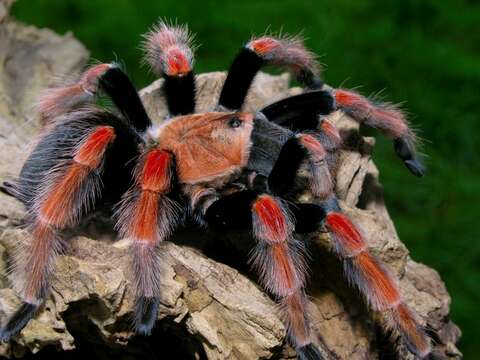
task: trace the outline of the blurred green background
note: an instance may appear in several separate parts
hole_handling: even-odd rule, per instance
[[[353,87],[362,85],[361,91],[366,95],[384,89],[389,101],[405,103],[414,125],[421,130],[421,136],[426,139],[424,151],[427,155],[428,176],[420,180],[411,176],[395,156],[390,142],[379,136],[374,156],[380,170],[387,203],[400,235],[411,251],[413,258],[437,269],[446,283],[453,300],[451,316],[464,332],[460,347],[467,359],[478,358],[478,322],[480,318],[480,241],[477,227],[480,210],[480,168],[478,159],[480,122],[478,114],[480,87],[480,2],[472,0],[427,0],[381,1],[329,0],[243,1],[117,0],[74,1],[70,0],[21,0],[14,6],[14,14],[19,20],[62,33],[72,31],[90,50],[95,60],[108,61],[117,58],[123,61],[137,86],[144,86],[155,78],[139,65],[141,54],[138,47],[142,35],[160,16],[189,24],[201,45],[197,53],[197,72],[226,69],[240,45],[254,33],[259,34],[268,28],[293,33],[303,30],[308,46],[322,56],[320,61],[328,65],[323,76],[330,85]]]

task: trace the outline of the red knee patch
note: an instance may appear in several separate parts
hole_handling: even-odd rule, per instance
[[[298,137],[301,144],[309,151],[311,155],[315,160],[319,160],[324,158],[326,154],[326,152],[323,146],[316,138],[311,135],[305,134],[300,134]]]
[[[395,284],[388,273],[380,266],[378,262],[371,254],[366,251],[359,254],[354,260],[363,278],[368,284],[369,292],[368,296],[374,300],[374,302],[378,308],[377,310],[384,310],[396,304],[400,301],[400,295],[396,285]]]
[[[163,150],[156,149],[152,150],[146,155],[139,181],[142,189],[157,192],[165,192],[169,189],[171,180],[171,154]]]
[[[333,232],[334,238],[337,242],[336,246],[340,246],[342,251],[347,255],[354,255],[365,248],[365,243],[361,235],[354,225],[351,222],[344,214],[336,212],[332,212],[327,215],[326,219],[326,223],[329,229]]]
[[[160,211],[159,207],[164,194],[169,191],[171,183],[171,177],[172,155],[166,151],[158,149],[153,149],[146,154],[137,168],[137,184],[140,188],[140,194],[133,200],[132,207],[129,211],[132,217],[131,222],[128,228],[127,236],[131,237],[137,241],[144,241],[152,243],[158,242],[166,231],[161,225],[159,217]]]
[[[291,232],[291,224],[280,204],[275,199],[268,195],[262,195],[254,202],[253,207],[255,232],[257,236],[266,241],[276,243],[286,241]]]
[[[280,41],[276,39],[269,37],[262,37],[251,41],[247,46],[260,55],[265,55],[282,45],[281,44]]]
[[[321,129],[325,135],[327,135],[333,142],[338,144],[342,142],[342,139],[338,130],[331,122],[325,119],[324,119],[321,124]]]
[[[86,70],[83,76],[82,75],[82,80],[86,81],[87,82],[91,82],[98,79],[101,76],[108,70],[112,67],[112,64],[103,63],[101,64],[95,65]]]
[[[73,161],[93,169],[98,167],[109,144],[114,141],[116,136],[114,128],[110,126],[102,126],[96,128],[82,143],[77,150]]]
[[[358,107],[367,108],[371,106],[370,102],[366,98],[359,94],[345,90],[341,89],[336,89],[334,92],[335,99],[338,105],[342,107],[350,107],[354,106]]]
[[[83,89],[91,93],[96,93],[99,78],[108,70],[113,66],[110,64],[103,63],[91,67],[85,71],[81,79],[81,85]]]
[[[166,53],[167,62],[167,66],[166,73],[171,76],[179,76],[184,75],[191,71],[191,65],[189,59],[183,51],[177,47],[171,47]]]
[[[145,50],[147,59],[154,71],[160,74],[166,74],[170,76],[181,76],[191,71],[193,66],[193,52],[192,47],[193,37],[185,26],[171,26],[161,21],[151,32],[146,35]]]
[[[257,39],[251,40],[247,45],[247,47],[269,62],[273,64],[290,67],[291,70],[298,75],[298,72],[303,69],[316,73],[318,72],[319,67],[314,54],[309,51],[304,47],[303,41],[299,36],[275,38],[267,36],[264,36]]]

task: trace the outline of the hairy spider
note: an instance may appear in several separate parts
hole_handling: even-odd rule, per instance
[[[3,190],[24,203],[28,214],[26,219],[31,239],[18,253],[18,270],[23,270],[20,292],[23,302],[1,330],[0,339],[7,341],[21,330],[34,315],[48,294],[48,281],[54,259],[62,246],[65,233],[99,208],[109,212],[114,219],[120,236],[131,240],[133,290],[136,297],[134,316],[135,331],[140,334],[150,334],[157,317],[160,291],[158,245],[169,237],[184,218],[191,217],[201,225],[219,229],[250,229],[256,242],[251,261],[263,286],[278,300],[290,341],[301,359],[322,359],[321,354],[312,342],[306,306],[306,267],[304,244],[295,235],[322,229],[330,233],[336,255],[342,259],[346,278],[361,292],[372,309],[387,314],[390,329],[399,333],[410,351],[423,359],[430,353],[430,342],[413,311],[403,302],[396,281],[378,258],[371,254],[360,230],[343,213],[332,190],[342,138],[327,116],[338,109],[359,122],[378,129],[393,140],[395,151],[414,175],[422,176],[424,170],[414,151],[415,137],[401,111],[390,104],[376,104],[353,91],[327,88],[320,78],[315,56],[304,48],[301,38],[264,36],[251,39],[239,52],[230,68],[217,105],[211,112],[195,113],[195,79],[193,71],[192,37],[186,27],[161,23],[145,36],[146,58],[154,71],[163,77],[169,116],[159,125],[153,125],[134,87],[117,63],[99,64],[91,67],[74,81],[49,89],[43,94],[38,107],[44,126],[38,142],[25,163],[17,180],[3,184]],[[242,105],[255,75],[263,66],[269,64],[287,67],[304,87],[303,93],[276,102],[254,113],[241,112]],[[301,166],[309,168],[309,189],[315,197],[315,203],[298,203],[292,191],[299,182],[297,173]],[[112,111],[94,104],[100,93],[108,96],[118,111]]]

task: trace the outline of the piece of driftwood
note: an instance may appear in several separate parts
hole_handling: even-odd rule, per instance
[[[93,236],[95,232],[85,230],[90,236],[76,236],[69,240],[65,255],[59,256],[52,281],[52,294],[39,314],[10,344],[0,344],[0,357],[31,357],[60,358],[80,354],[96,358],[141,359],[171,358],[182,359],[295,359],[295,352],[286,344],[284,327],[278,316],[274,302],[259,286],[245,264],[248,255],[243,247],[245,234],[220,237],[216,234],[188,228],[161,247],[162,287],[159,320],[152,337],[136,338],[130,328],[132,294],[129,286],[128,241],[115,241],[111,235]],[[442,359],[459,359],[461,355],[455,346],[461,332],[448,318],[450,298],[438,274],[433,270],[412,260],[405,246],[399,239],[384,203],[377,169],[370,158],[375,139],[358,136],[358,125],[339,112],[331,118],[347,137],[347,150],[343,151],[341,167],[337,178],[336,191],[344,210],[363,229],[372,251],[384,261],[400,281],[401,291],[408,304],[420,314],[426,326],[436,333],[435,354]],[[87,50],[69,34],[60,36],[48,30],[40,30],[17,23],[7,15],[12,1],[1,0],[0,9],[0,182],[17,174],[38,129],[38,122],[32,107],[39,90],[51,83],[54,75],[78,71],[88,58]],[[382,316],[368,311],[358,294],[345,283],[339,261],[331,254],[328,235],[314,234],[307,239],[311,255],[311,276],[308,288],[312,325],[318,344],[326,359],[364,359],[389,358],[397,350],[401,359],[412,359],[394,337],[381,332]],[[6,274],[15,245],[25,240],[27,234],[21,229],[23,210],[19,202],[0,193],[0,324],[17,307],[19,299],[11,288],[11,275]],[[247,110],[252,110],[298,91],[289,87],[288,75],[273,76],[258,74],[248,100]],[[219,72],[198,75],[198,111],[212,109],[226,74]],[[140,93],[153,120],[160,121],[166,112],[159,79]]]

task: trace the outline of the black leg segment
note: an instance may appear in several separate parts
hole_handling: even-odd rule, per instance
[[[223,86],[219,101],[219,105],[231,110],[237,110],[241,109],[251,84],[255,76],[264,64],[264,60],[251,50],[246,48],[243,48],[236,57],[229,70],[227,77]]]
[[[245,191],[237,192],[221,198],[212,204],[207,210],[204,218],[211,227],[217,230],[225,230],[229,229],[233,230],[238,229],[247,229],[252,227],[251,204],[257,197],[257,192],[247,190]]]
[[[151,334],[154,325],[157,318],[160,301],[158,297],[141,297],[136,300],[134,318],[135,316],[136,332],[137,334],[146,336]]]
[[[284,194],[290,190],[295,182],[296,177],[301,164],[307,155],[306,148],[302,147],[297,137],[292,137],[284,144],[276,161],[268,177],[268,184],[270,189],[274,194],[279,195]]]
[[[150,119],[147,114],[142,102],[134,86],[127,76],[118,66],[114,66],[107,71],[105,73],[100,79],[100,86],[112,100],[116,106],[129,122],[137,131],[142,132],[146,130],[152,124]]]
[[[402,138],[398,138],[394,140],[394,148],[396,153],[404,162],[404,163],[411,173],[418,177],[422,177],[425,173],[425,169],[421,161],[415,156],[415,152],[412,145],[409,142]]]
[[[0,341],[7,342],[14,336],[18,334],[27,324],[34,316],[39,306],[34,304],[23,302],[19,308],[16,311],[9,319],[7,323],[0,331]]]
[[[235,193],[221,198],[212,204],[207,210],[205,215],[205,219],[209,226],[216,230],[241,230],[250,229],[252,226],[251,208],[252,204],[258,196],[258,192],[248,190]],[[288,210],[295,220],[295,232],[302,233],[309,233],[317,230],[321,227],[326,215],[327,208],[329,208],[328,203],[323,203],[322,206],[308,203],[287,203]]]
[[[298,359],[301,360],[324,360],[324,358],[320,353],[318,349],[312,344],[311,343],[297,349]]]
[[[321,227],[324,220],[326,216],[326,212],[324,207],[316,204],[308,203],[293,203],[295,204],[290,204],[289,209],[292,214],[295,221],[295,232],[302,234],[309,233],[316,231]]]
[[[304,69],[300,70],[297,76],[297,80],[302,84],[309,89],[316,90],[321,89],[324,85],[324,83],[318,75],[314,74],[314,72],[309,69]]]
[[[333,96],[329,91],[321,90],[315,90],[284,99],[269,105],[260,111],[271,121],[286,127],[298,129],[316,129],[318,125],[318,115],[327,115],[336,110],[335,101]]]
[[[13,183],[6,181],[1,184],[0,185],[0,192],[1,192],[12,197],[17,198],[18,196],[18,191]]]
[[[195,77],[192,71],[182,76],[171,76],[165,75],[165,79],[164,88],[168,107],[170,115],[174,116],[192,114],[195,110]]]

